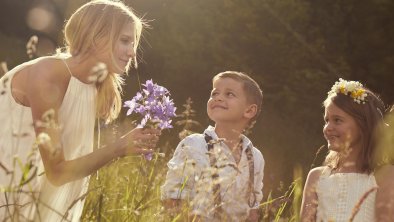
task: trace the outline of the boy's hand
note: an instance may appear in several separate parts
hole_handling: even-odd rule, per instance
[[[249,211],[249,215],[247,220],[245,221],[250,222],[257,222],[259,218],[259,209],[252,209]]]

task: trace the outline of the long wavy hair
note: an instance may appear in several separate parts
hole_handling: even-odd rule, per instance
[[[134,50],[136,51],[138,46],[144,24],[142,20],[136,16],[130,8],[120,1],[110,0],[95,0],[85,4],[75,11],[67,22],[64,29],[66,51],[73,56],[88,57],[94,51],[99,50],[108,49],[112,60],[112,64],[116,66],[115,58],[113,54],[115,44],[119,37],[122,28],[128,23],[132,22],[134,26],[134,33],[135,37]],[[98,92],[97,101],[96,116],[104,119],[107,124],[117,118],[122,106],[121,102],[122,86],[124,81],[120,74],[116,73],[109,73],[106,79],[97,86]],[[134,58],[134,65],[137,66],[136,58]]]
[[[339,93],[330,94],[322,104],[326,108],[331,102],[348,114],[353,117],[360,130],[362,142],[361,152],[359,154],[356,165],[361,172],[370,173],[376,168],[376,151],[378,144],[379,135],[381,135],[384,124],[384,120],[383,119],[385,111],[385,106],[382,100],[374,93],[370,90],[364,87],[367,95],[365,104],[360,104],[355,102],[354,99],[347,95]],[[341,153],[334,151],[329,151],[328,155],[326,156],[324,164],[334,169],[338,168],[341,158]]]

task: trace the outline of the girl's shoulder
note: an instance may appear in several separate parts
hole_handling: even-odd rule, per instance
[[[314,194],[316,194],[317,190],[317,186],[318,186],[321,175],[326,171],[328,167],[324,166],[320,166],[322,167],[317,167],[310,170],[307,177],[304,188],[304,192],[310,192]]]
[[[315,183],[320,179],[321,175],[329,174],[330,170],[330,168],[326,166],[322,166],[314,168],[309,171],[307,180],[309,180],[311,182]]]

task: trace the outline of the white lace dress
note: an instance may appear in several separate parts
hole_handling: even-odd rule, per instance
[[[325,168],[318,182],[316,190],[318,198],[317,218],[316,222],[348,222],[356,205],[358,205],[365,194],[370,190],[377,186],[375,178],[372,174],[348,173],[337,173],[331,174],[331,170],[329,168]],[[375,221],[375,204],[376,190],[375,190],[367,196],[367,198],[362,201],[360,208],[353,221],[354,222],[371,222]]]
[[[0,121],[1,125],[0,132],[0,160],[3,167],[0,168],[0,220],[11,221],[60,221],[64,215],[63,221],[78,221],[82,212],[84,200],[75,201],[88,190],[88,177],[57,187],[50,184],[45,175],[40,155],[36,148],[34,149],[35,134],[32,124],[32,118],[31,109],[17,103],[10,92],[13,75],[20,70],[39,61],[40,58],[20,65],[5,74],[0,80]],[[97,91],[95,85],[86,84],[71,76],[70,81],[58,114],[58,119],[61,129],[61,141],[66,161],[92,152],[93,148],[96,98]],[[33,170],[23,172],[29,172],[29,176],[37,169],[37,175],[28,183],[21,186],[19,192],[15,189],[8,193],[5,199],[5,188],[10,187],[16,188],[20,183],[22,175],[22,164],[30,162]],[[66,55],[52,56],[57,59],[64,59]],[[19,208],[14,208],[11,204],[18,204]],[[6,203],[10,207],[4,207]]]

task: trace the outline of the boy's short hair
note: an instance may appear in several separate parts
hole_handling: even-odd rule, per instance
[[[213,77],[213,82],[220,78],[230,78],[236,81],[243,83],[243,88],[246,94],[247,100],[252,104],[256,104],[257,106],[257,111],[255,117],[251,120],[256,120],[259,115],[261,111],[263,97],[263,93],[258,84],[255,80],[254,80],[248,75],[244,73],[236,71],[227,71],[219,73]]]

